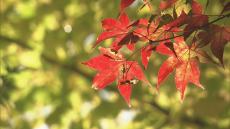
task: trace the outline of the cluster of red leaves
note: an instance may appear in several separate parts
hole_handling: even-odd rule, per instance
[[[212,54],[220,61],[223,66],[223,57],[224,47],[230,39],[230,28],[225,26],[221,26],[213,24],[215,22],[226,17],[230,17],[230,14],[225,14],[230,10],[229,3],[227,3],[220,15],[216,20],[210,22],[208,15],[203,14],[203,7],[195,0],[187,0],[185,4],[191,4],[191,10],[188,14],[182,11],[178,17],[175,8],[176,0],[164,0],[160,2],[159,9],[161,11],[168,9],[173,8],[172,17],[170,14],[156,15],[152,15],[149,19],[141,18],[131,22],[124,10],[131,5],[136,0],[121,0],[120,7],[120,14],[118,19],[109,18],[102,20],[102,24],[103,32],[98,37],[94,47],[107,39],[114,38],[110,48],[99,47],[101,54],[82,64],[84,64],[98,71],[93,80],[93,88],[98,89],[102,89],[117,80],[117,87],[120,93],[128,104],[129,106],[132,86],[136,84],[139,80],[144,82],[150,84],[146,78],[141,67],[137,61],[131,61],[122,54],[120,50],[124,45],[133,53],[130,57],[136,53],[135,46],[140,40],[145,43],[141,48],[141,58],[144,68],[147,69],[148,64],[150,57],[153,52],[168,56],[167,60],[163,62],[159,70],[158,75],[157,89],[159,89],[164,80],[173,72],[175,71],[175,80],[176,88],[180,91],[181,99],[183,101],[186,88],[189,82],[192,83],[198,87],[203,88],[199,81],[200,77],[199,62],[205,62],[210,61],[216,63],[210,55],[202,48],[210,44]],[[146,5],[151,9],[150,1],[147,0],[143,0],[144,6]]]

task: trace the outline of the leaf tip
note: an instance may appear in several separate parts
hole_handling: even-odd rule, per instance
[[[221,65],[223,68],[224,70],[225,68],[224,63],[222,61]]]
[[[184,100],[184,98],[180,98],[180,103],[183,104]]]
[[[159,95],[160,91],[159,93],[159,89],[156,89],[156,94]]]
[[[199,87],[203,90],[205,90],[205,86],[204,88],[203,85],[202,86],[201,83]]]
[[[99,39],[101,38],[97,38],[95,43],[93,44],[92,48],[95,48],[102,40]]]
[[[184,94],[184,93],[181,92],[180,95],[180,101],[182,105],[185,97]]]
[[[81,62],[81,64],[85,65],[89,64],[86,62]]]
[[[98,88],[96,84],[93,84],[92,87],[93,89],[98,90]]]
[[[159,92],[160,86],[159,82],[158,84],[157,82],[156,91]]]

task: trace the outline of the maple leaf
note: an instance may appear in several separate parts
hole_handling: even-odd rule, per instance
[[[230,27],[223,27],[216,25],[210,25],[206,32],[205,30],[199,34],[199,38],[201,39],[201,44],[202,42],[204,46],[210,43],[211,50],[214,56],[218,58],[218,59],[222,65],[223,66],[224,66],[223,57],[224,47],[230,39]]]
[[[128,16],[124,13],[123,13],[120,15],[118,20],[110,18],[104,19],[102,22],[102,27],[104,30],[99,36],[97,39],[96,44],[94,46],[98,45],[101,41],[114,37],[128,33],[128,27],[129,29],[128,23],[129,25],[129,20]]]
[[[229,40],[230,42],[230,27],[222,27],[215,25],[213,25],[209,28],[212,30],[211,41],[211,50],[215,57],[216,56],[218,58],[222,65],[224,65],[223,61],[223,57],[224,47]]]
[[[158,75],[157,89],[159,89],[164,80],[175,70],[175,81],[176,87],[180,92],[181,100],[185,99],[184,98],[185,91],[188,83],[190,82],[194,84],[198,87],[203,88],[199,81],[200,76],[200,72],[199,70],[196,51],[197,51],[195,46],[191,48],[186,45],[183,39],[184,38],[175,38],[174,48],[177,55],[176,57],[174,54],[169,54],[169,58],[165,61],[164,61],[159,70]]]
[[[136,61],[126,61],[124,57],[119,53],[113,51],[113,50],[109,48],[105,48],[99,47],[101,54],[93,58],[88,61],[83,63],[89,67],[94,69],[98,71],[98,72],[94,78],[93,77],[93,82],[92,87],[96,89],[102,89],[104,88],[115,81],[118,80],[118,88],[121,94],[129,106],[130,102],[131,88],[126,88],[136,84],[136,80],[140,80],[148,84],[150,84],[149,83],[144,74],[141,67],[139,65]],[[123,87],[126,86],[128,87]]]
[[[102,22],[102,26],[104,31],[99,35],[95,44],[94,47],[104,40],[111,38],[115,38],[114,42],[112,44],[112,48],[115,50],[119,50],[122,46],[126,44],[129,49],[132,50],[134,49],[134,44],[138,41],[138,37],[134,35],[131,31],[132,30],[132,26],[136,26],[135,25],[132,21],[131,23],[126,13],[123,12],[119,17],[118,20],[110,18],[104,19]]]

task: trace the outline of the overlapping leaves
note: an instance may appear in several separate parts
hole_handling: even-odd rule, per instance
[[[130,97],[133,86],[139,80],[149,84],[148,80],[145,77],[141,67],[136,61],[130,61],[133,55],[138,54],[140,50],[142,63],[145,69],[147,69],[150,57],[155,52],[168,56],[168,59],[163,62],[159,70],[158,74],[157,89],[159,89],[161,85],[171,73],[175,72],[175,84],[180,93],[181,100],[184,99],[186,89],[188,84],[191,83],[200,88],[204,88],[200,82],[200,77],[199,62],[211,62],[217,64],[216,62],[203,47],[204,47],[210,44],[211,51],[213,54],[220,62],[223,66],[223,58],[224,48],[230,39],[230,27],[215,25],[214,23],[230,15],[226,13],[229,9],[229,4],[226,5],[221,13],[220,17],[213,21],[209,21],[209,15],[205,15],[201,4],[194,0],[186,0],[184,4],[190,4],[191,8],[190,12],[186,13],[183,9],[179,14],[176,11],[176,6],[177,0],[164,0],[160,2],[159,9],[161,11],[173,8],[172,14],[152,14],[149,19],[143,18],[131,21],[125,11],[125,9],[131,5],[135,0],[121,0],[119,17],[117,19],[109,18],[102,20],[102,24],[103,32],[98,37],[94,47],[98,45],[104,40],[112,38],[114,40],[109,48],[100,48],[101,54],[84,63],[86,65],[98,71],[93,80],[93,88],[98,89],[102,89],[116,81],[118,90],[128,104],[130,106]],[[120,50],[123,46],[127,46],[127,48],[131,50],[132,54],[127,58],[122,54],[122,50]],[[135,46],[139,41],[142,41],[141,48],[134,51]],[[143,0],[144,6],[148,5],[151,11],[151,5],[149,0]]]

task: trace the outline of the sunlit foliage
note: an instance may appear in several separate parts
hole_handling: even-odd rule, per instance
[[[230,46],[226,44],[224,56],[225,69],[211,64],[207,68],[205,65],[201,65],[202,76],[201,81],[205,87],[204,91],[191,86],[187,90],[186,101],[180,104],[179,96],[174,87],[173,77],[170,76],[168,80],[164,83],[159,94],[156,93],[154,89],[150,90],[140,83],[133,89],[132,102],[132,108],[129,108],[118,93],[114,84],[105,89],[98,92],[91,89],[92,77],[96,73],[80,64],[99,52],[92,48],[98,34],[102,31],[100,24],[101,20],[107,17],[118,18],[119,0],[8,0],[1,0],[0,3],[0,117],[0,129],[157,129],[161,128],[166,129],[209,129],[228,128],[230,124],[229,120],[230,116],[230,63],[229,59],[230,53]],[[157,80],[156,75],[162,61],[168,58],[155,54],[153,55],[157,58],[151,59],[148,65],[150,66],[145,74],[152,84],[156,86]],[[148,16],[149,7],[145,7],[139,11],[136,9],[143,4],[141,0],[138,0],[126,10],[131,18]],[[227,0],[209,0],[208,8],[204,11],[210,15],[214,15],[219,14]],[[151,0],[153,13],[158,7],[161,0]],[[229,18],[217,22],[229,26]],[[190,8],[183,4],[177,8],[177,10]],[[198,0],[205,7],[208,0]],[[102,44],[107,47],[112,41],[108,40]]]

